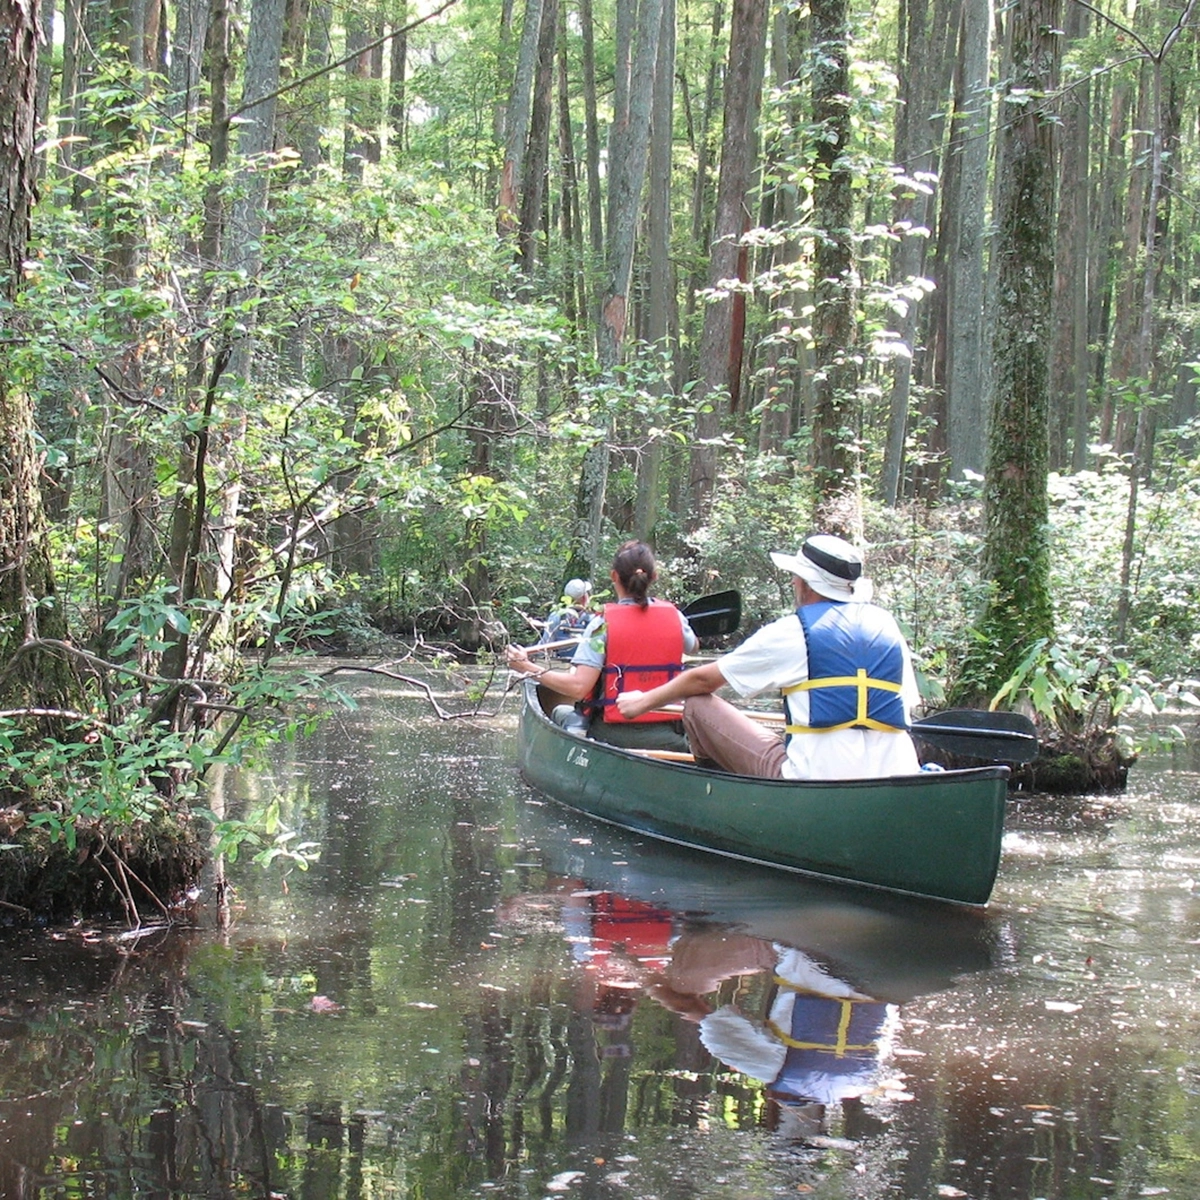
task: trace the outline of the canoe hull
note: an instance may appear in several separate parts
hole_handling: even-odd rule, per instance
[[[800,782],[751,778],[650,758],[569,734],[545,717],[533,686],[527,684],[520,729],[520,769],[527,783],[548,797],[598,819],[680,844],[776,868],[893,891],[972,905],[987,904],[999,868],[1009,770],[1001,766],[859,781]]]

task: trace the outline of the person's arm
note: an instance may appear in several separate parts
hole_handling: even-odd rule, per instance
[[[690,625],[681,611],[680,617],[684,641],[684,654],[694,654],[699,646],[699,640]]]
[[[682,672],[664,684],[645,692],[628,690],[617,697],[616,704],[623,717],[630,719],[689,696],[711,694],[723,686],[726,681],[720,670],[718,662],[712,662]]]
[[[566,670],[551,670],[533,663],[523,647],[509,645],[506,649],[507,666],[521,674],[535,677],[539,683],[571,699],[582,700],[593,695],[600,676],[600,670],[594,667],[575,665]]]

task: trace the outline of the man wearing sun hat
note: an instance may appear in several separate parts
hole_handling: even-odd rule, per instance
[[[920,772],[920,765],[908,730],[910,712],[919,699],[909,649],[893,617],[871,601],[874,586],[863,575],[863,558],[851,544],[830,534],[815,534],[806,539],[794,555],[772,551],[773,563],[791,573],[796,612],[766,625],[730,653],[713,662],[687,671],[649,692],[624,692],[617,704],[627,718],[684,699],[683,724],[694,754],[734,773],[786,779],[836,779],[871,778]],[[786,722],[784,739],[713,693],[727,684],[745,698],[776,690],[782,694]]]

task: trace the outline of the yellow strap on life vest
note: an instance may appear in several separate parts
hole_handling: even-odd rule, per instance
[[[830,726],[817,727],[788,724],[784,731],[789,734],[812,733],[822,733],[851,728],[865,728],[887,732],[903,732],[903,727],[881,722],[867,715],[869,688],[899,693],[903,690],[901,684],[869,677],[865,668],[859,668],[854,676],[829,677],[806,680],[782,689],[784,696],[797,692],[829,687],[853,687],[857,689],[857,716],[851,720]]]
[[[875,1051],[879,1042],[860,1044],[849,1043],[848,1036],[854,1003],[878,1003],[874,1001],[857,1001],[849,999],[839,999],[840,1010],[836,1039],[833,1043],[822,1042],[802,1041],[793,1038],[787,1034],[772,1019],[766,1022],[767,1028],[787,1047],[797,1049],[805,1049],[829,1051],[840,1057],[848,1053]],[[833,1000],[832,996],[824,998]]]

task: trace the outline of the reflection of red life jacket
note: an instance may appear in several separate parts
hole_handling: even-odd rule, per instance
[[[617,948],[646,965],[663,968],[669,960],[669,947],[673,931],[673,919],[670,913],[637,900],[612,893],[600,893],[591,897],[592,908],[593,958],[603,960]]]
[[[602,693],[598,702],[604,721],[614,723],[630,723],[620,713],[615,704],[616,697],[623,691],[646,691],[666,682],[682,671],[683,634],[679,611],[668,602],[654,601],[643,608],[635,604],[606,604],[604,610],[607,635],[605,662],[601,676]],[[632,720],[636,723],[661,722],[679,720],[678,715],[651,711]]]

